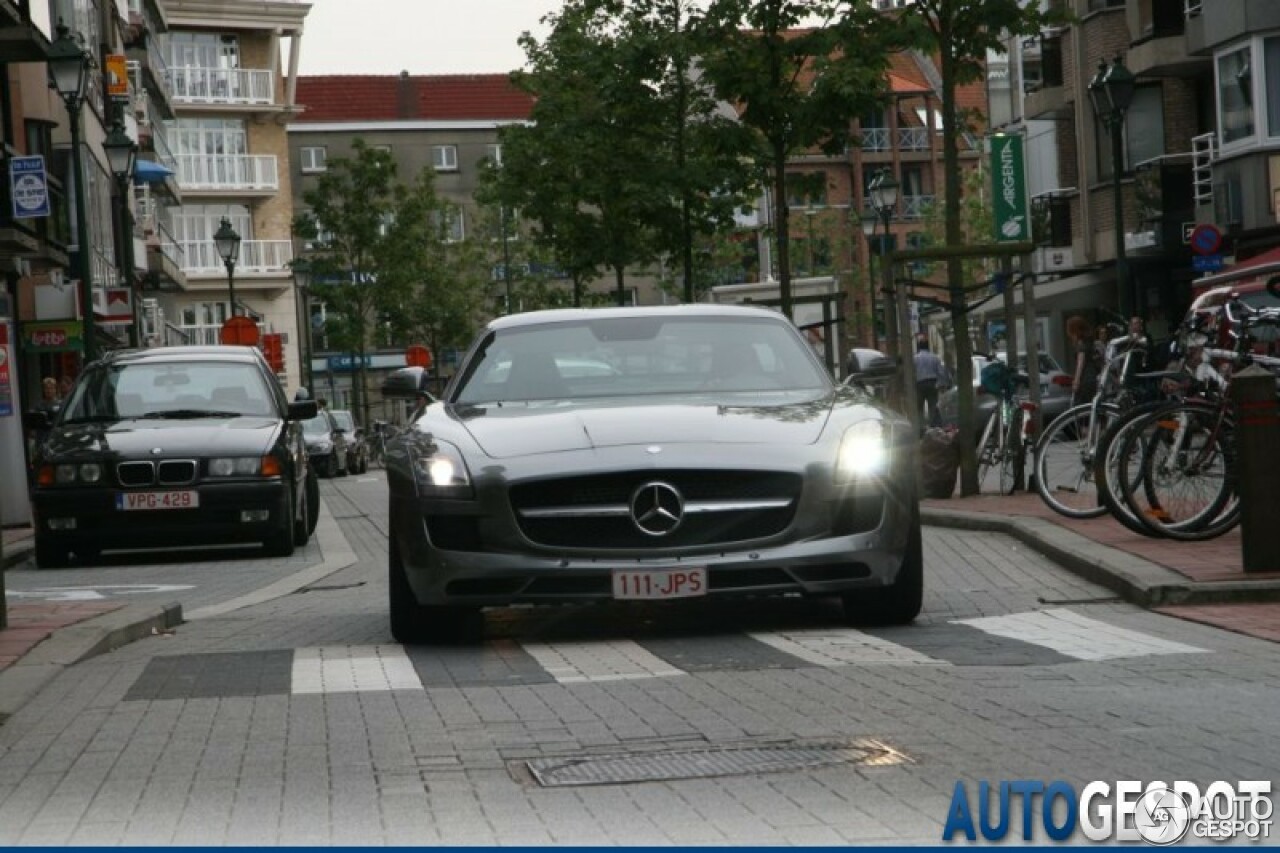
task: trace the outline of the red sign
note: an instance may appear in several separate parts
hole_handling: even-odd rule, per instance
[[[280,374],[285,370],[283,347],[283,339],[281,333],[265,334],[263,338],[262,349],[266,360],[273,371]]]
[[[405,352],[405,356],[406,366],[415,367],[430,368],[432,361],[431,351],[426,347],[421,345],[412,345],[407,348]]]
[[[259,332],[257,324],[250,318],[243,316],[233,316],[225,321],[221,328],[220,342],[225,345],[233,345],[256,346],[259,341]]]

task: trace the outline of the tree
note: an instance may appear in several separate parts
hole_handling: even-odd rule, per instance
[[[884,78],[892,51],[903,47],[903,29],[873,10],[868,0],[711,0],[706,17],[711,34],[702,65],[720,97],[739,106],[740,119],[756,136],[755,158],[772,191],[773,229],[776,235],[782,311],[792,317],[789,217],[786,178],[787,162],[793,155],[818,148],[840,152],[849,140],[853,119],[885,100]],[[805,26],[816,18],[819,26]]]
[[[378,258],[388,223],[394,219],[396,166],[389,152],[367,146],[361,138],[353,141],[353,156],[329,159],[326,171],[319,175],[315,185],[302,194],[308,211],[295,218],[294,230],[317,248],[311,261],[313,293],[328,306],[325,334],[333,347],[352,354],[356,379],[352,384],[352,406],[368,421],[365,357],[371,328],[384,292],[378,287]]]
[[[1004,38],[1038,34],[1042,29],[1061,20],[1061,12],[1041,10],[1041,4],[1024,0],[917,0],[913,6],[898,16],[905,29],[914,30],[913,38],[940,60],[945,195],[944,208],[946,246],[960,246],[964,239],[961,212],[961,176],[958,143],[962,129],[956,96],[957,86],[982,80],[988,51],[1005,52]],[[947,263],[947,281],[951,296],[951,316],[957,350],[956,381],[959,392],[959,438],[961,450],[961,495],[966,496],[979,492],[974,442],[974,402],[972,394],[972,355],[968,319],[964,309],[964,280],[961,259],[952,257]]]

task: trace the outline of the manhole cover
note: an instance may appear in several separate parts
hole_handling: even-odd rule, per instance
[[[671,750],[619,755],[568,756],[527,760],[526,765],[538,783],[545,787],[616,784],[795,771],[829,766],[852,764],[885,766],[906,761],[906,756],[879,742],[866,740],[840,744],[773,745]]]

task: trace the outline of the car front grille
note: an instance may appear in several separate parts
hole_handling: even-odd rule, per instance
[[[157,462],[149,461],[130,461],[117,464],[116,473],[118,483],[125,487],[142,487],[154,485],[170,486],[185,485],[195,482],[198,470],[198,466],[195,460],[162,460]]]
[[[769,538],[785,529],[794,517],[803,481],[801,475],[785,472],[697,470],[652,471],[644,470],[538,481],[517,485],[510,490],[510,499],[520,530],[533,542],[542,546],[573,548],[643,550],[719,545]],[[632,497],[641,486],[655,482],[670,486],[680,494],[685,511],[677,527],[661,536],[647,533],[638,526],[631,509]]]

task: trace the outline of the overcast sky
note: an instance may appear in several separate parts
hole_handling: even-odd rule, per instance
[[[523,30],[545,35],[539,21],[545,14],[560,7],[560,0],[310,0],[312,7],[306,20],[300,55],[300,74],[398,74],[402,69],[414,74],[503,73],[523,66],[525,56],[516,42]]]

